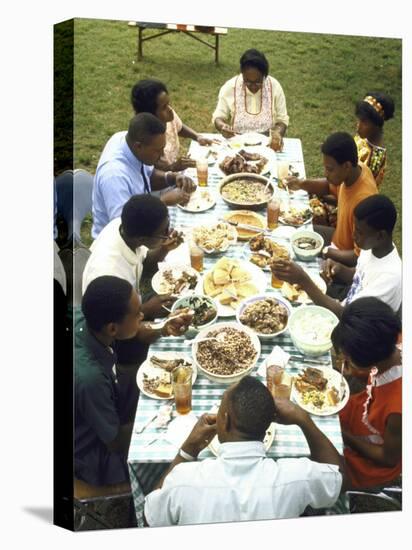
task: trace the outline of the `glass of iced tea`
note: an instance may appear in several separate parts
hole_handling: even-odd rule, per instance
[[[277,365],[269,365],[266,369],[266,377],[267,387],[273,396],[275,396],[275,386],[281,383],[282,377],[285,369],[281,366]]]
[[[280,202],[276,197],[268,202],[267,209],[267,221],[268,229],[273,229],[277,228],[278,224],[278,220],[280,212]]]
[[[190,243],[190,259],[191,265],[196,271],[201,272],[203,271],[203,264],[204,254],[202,250],[194,243]]]
[[[208,163],[206,158],[199,158],[196,162],[197,175],[198,185],[201,186],[207,186],[208,184]]]
[[[286,384],[282,383],[280,384],[276,384],[274,387],[274,397],[277,398],[290,399],[291,389],[291,384]]]
[[[172,371],[172,382],[177,414],[183,415],[188,414],[192,409],[192,368],[188,366],[179,366]]]
[[[271,286],[274,288],[278,289],[282,287],[284,282],[276,277],[272,270],[271,279]]]

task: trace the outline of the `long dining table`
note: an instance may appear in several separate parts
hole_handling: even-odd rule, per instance
[[[143,431],[139,431],[164,403],[173,404],[173,400],[163,401],[151,398],[141,392],[139,398],[128,456],[128,464],[138,527],[143,525],[144,497],[148,489],[173,460],[179,448],[167,438],[164,430],[159,430],[150,423]],[[171,209],[171,221],[174,228],[187,228],[214,223],[231,210],[216,191],[223,175],[217,164],[209,167],[208,189],[217,195],[217,202],[214,208],[200,213],[191,213],[176,207]],[[266,455],[274,459],[285,458],[307,457],[311,454],[305,438],[299,427],[276,424],[274,440]],[[216,407],[220,402],[223,393],[228,386],[211,381],[199,371],[192,392],[192,412],[198,417]],[[270,340],[262,340],[261,345],[261,353],[256,366],[251,374],[266,382],[258,372],[259,368],[271,352],[274,346],[278,346],[291,355],[301,358],[287,364],[286,370],[291,376],[295,375],[305,367],[304,357],[293,344],[288,331]],[[338,414],[327,416],[312,415],[313,420],[319,428],[330,440],[339,452],[343,451],[342,436]],[[275,154],[278,162],[285,162],[298,166],[300,175],[305,176],[301,139],[285,138],[283,151]],[[150,346],[148,355],[166,351],[183,352],[191,358],[191,346],[186,336],[162,338]],[[225,252],[225,256],[238,259],[246,259],[245,254],[246,249],[244,241],[239,241]],[[319,261],[315,259],[301,264],[308,272],[319,274]],[[270,272],[264,272],[267,279],[266,294],[280,295],[280,290],[271,287]],[[219,256],[204,256],[204,271],[211,269]],[[195,158],[199,150],[199,144],[192,142],[189,152]],[[329,352],[318,359],[332,367],[331,356]],[[207,447],[199,456],[200,460],[214,456]],[[308,196],[300,196],[295,202],[308,206]],[[278,190],[282,199],[287,201],[286,191]],[[235,318],[219,318],[218,321],[233,321]],[[311,224],[306,224],[305,228],[311,228]],[[260,213],[265,215],[266,211]]]

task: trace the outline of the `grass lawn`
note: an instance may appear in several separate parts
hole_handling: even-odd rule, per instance
[[[307,176],[322,176],[320,144],[331,133],[337,131],[355,132],[354,104],[369,91],[383,91],[391,95],[395,102],[395,118],[385,125],[385,140],[388,150],[388,166],[381,192],[389,196],[395,203],[399,213],[395,234],[395,242],[401,252],[401,187],[402,113],[402,40],[395,39],[254,30],[229,29],[228,35],[221,38],[220,65],[215,67],[213,52],[187,36],[173,33],[143,44],[144,59],[139,63],[136,59],[137,30],[125,22],[79,19],[75,24],[75,167],[94,172],[101,152],[107,139],[115,132],[126,129],[132,114],[129,95],[132,86],[138,79],[154,77],[164,81],[169,89],[173,106],[185,123],[199,131],[213,131],[211,119],[220,86],[238,72],[239,59],[244,50],[254,47],[264,52],[270,64],[270,74],[279,80],[285,92],[290,122],[287,136],[302,139]],[[85,225],[85,234],[89,233],[90,219]],[[182,145],[188,148],[188,143],[182,140]]]

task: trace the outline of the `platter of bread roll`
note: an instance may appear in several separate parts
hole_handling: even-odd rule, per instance
[[[267,285],[267,280],[266,276],[260,268],[248,261],[244,260],[222,257],[215,264],[213,268],[205,273],[203,279],[203,293],[208,296],[212,297],[216,302],[218,306],[218,315],[221,317],[230,317],[235,315],[235,312],[241,301],[251,296],[264,293]]]

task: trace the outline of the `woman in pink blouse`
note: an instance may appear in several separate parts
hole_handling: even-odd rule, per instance
[[[166,85],[157,80],[151,79],[138,81],[132,88],[131,97],[132,106],[136,114],[143,112],[149,112],[157,117],[166,124],[166,145],[162,156],[155,167],[162,170],[180,171],[196,165],[194,160],[184,156],[180,156],[180,151],[179,136],[185,138],[189,138],[197,142],[201,145],[211,145],[213,141],[202,136],[182,122],[180,118],[170,105],[170,98]]]

